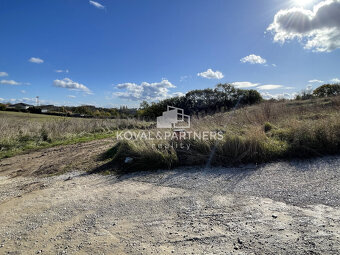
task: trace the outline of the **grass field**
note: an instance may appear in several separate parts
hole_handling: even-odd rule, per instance
[[[29,113],[19,112],[4,111],[0,111],[0,118],[17,118],[21,119],[26,118],[33,120],[33,119],[38,120],[48,120],[54,118],[54,119],[58,118],[62,118],[62,117],[50,115],[40,114]]]
[[[186,145],[190,145],[190,150],[178,148],[155,148],[152,144],[163,143],[171,144],[172,140],[162,141],[141,141],[137,139],[130,141],[123,141],[119,142],[103,156],[108,160],[112,160],[112,169],[127,171],[147,170],[163,168],[171,168],[183,165],[204,165],[209,162],[213,165],[229,165],[247,163],[261,163],[279,159],[311,157],[337,153],[340,151],[340,97],[319,99],[284,101],[268,101],[255,105],[238,109],[232,112],[220,113],[192,120],[192,128],[188,131],[221,131],[224,135],[223,140],[218,142],[211,140],[206,141],[188,140],[182,141]],[[116,130],[146,130],[157,131],[151,127],[155,124],[134,120],[90,119],[59,117],[46,115],[10,112],[0,112],[0,158],[9,157],[15,154],[31,150],[59,145],[71,144],[116,136]],[[133,158],[131,162],[126,163],[126,158]]]
[[[115,136],[114,130],[126,129],[145,128],[150,127],[150,123],[134,120],[93,119],[75,118],[62,117],[47,115],[16,112],[10,112],[0,111],[0,158],[8,157],[24,151],[35,149],[44,148],[59,145],[83,142]]]

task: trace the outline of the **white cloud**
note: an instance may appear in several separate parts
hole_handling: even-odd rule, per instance
[[[23,94],[26,94],[26,91],[24,90],[19,91]]]
[[[140,101],[143,100],[151,100],[153,101],[158,100],[162,100],[170,97],[175,94],[169,94],[169,89],[174,88],[176,87],[173,84],[167,80],[162,80],[161,82],[157,82],[153,83],[143,82],[139,85],[134,83],[128,83],[118,84],[115,88],[121,89],[125,89],[125,92],[117,92],[113,93],[113,95],[125,99]]]
[[[261,56],[257,56],[257,55],[252,54],[250,55],[245,57],[239,60],[243,63],[258,64],[265,64],[267,62],[266,59],[262,58]]]
[[[89,88],[88,88],[84,85],[80,83],[72,81],[72,80],[68,78],[64,78],[63,80],[57,80],[59,79],[54,80],[53,84],[56,88],[57,87],[65,88],[73,90],[82,91],[88,94],[90,94],[92,93]]]
[[[234,82],[231,84],[238,88],[244,88],[255,87],[261,84],[257,83],[247,82]]]
[[[289,90],[292,89],[296,89],[293,87],[287,87],[282,85],[278,85],[266,84],[262,85],[259,83],[254,83],[246,81],[244,82],[236,82],[230,83],[237,88],[243,89],[241,88],[247,88],[256,87],[256,89],[261,90],[269,90],[278,89],[280,88]]]
[[[62,69],[58,70],[55,70],[56,73],[69,73],[69,70],[68,69],[64,70],[60,70]]]
[[[104,6],[97,2],[93,1],[90,0],[89,3],[90,4],[94,6],[99,9],[105,9],[105,6]]]
[[[258,86],[257,89],[262,90],[271,90],[280,88],[284,88],[283,87],[282,85],[260,85],[262,86]]]
[[[44,62],[45,61],[39,58],[33,57],[31,57],[28,61],[32,63],[40,64]]]
[[[72,95],[67,95],[68,98],[76,98],[76,96]]]
[[[261,92],[261,96],[265,99],[293,99],[299,94],[295,92],[291,93],[285,93],[275,94],[271,94],[267,92]]]
[[[273,67],[277,67],[277,65],[276,64],[272,64]]]
[[[322,83],[325,81],[314,79],[312,80],[307,81],[310,83]]]
[[[221,79],[225,76],[219,71],[213,71],[212,69],[208,69],[207,71],[199,73],[196,75],[198,76],[209,79]]]
[[[274,34],[274,42],[279,42],[284,43],[290,40],[297,39],[303,44],[305,49],[310,49],[319,52],[330,52],[340,47],[340,0],[326,0],[314,6],[313,10],[309,10],[301,8],[293,8],[279,11],[275,16],[273,23],[266,29]]]
[[[8,73],[4,72],[0,72],[0,77],[4,77],[8,76]]]
[[[336,78],[333,78],[335,79],[330,80],[330,82],[335,83],[340,83],[340,79]]]
[[[0,80],[0,84],[5,85],[19,85],[22,83],[18,82],[17,82],[13,80]]]
[[[173,92],[171,96],[174,97],[180,97],[185,96],[185,93],[179,92],[175,92],[174,94]]]

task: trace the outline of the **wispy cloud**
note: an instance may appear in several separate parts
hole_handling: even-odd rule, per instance
[[[161,82],[157,82],[153,83],[143,82],[139,85],[134,83],[126,83],[118,84],[115,88],[121,89],[125,89],[125,92],[116,92],[112,95],[125,99],[134,100],[136,101],[147,100],[155,101],[156,100],[162,100],[174,96],[178,96],[178,93],[170,94],[169,89],[177,87],[167,80],[162,80]]]
[[[261,96],[265,99],[294,99],[297,95],[298,93],[295,92],[291,93],[285,93],[273,94],[266,92],[261,92]]]
[[[60,69],[59,70],[55,70],[56,73],[69,73],[69,70],[68,69],[64,70]]]
[[[270,90],[282,88],[285,86],[279,85],[273,85],[269,84],[271,85],[262,85],[257,87],[257,89],[262,90]]]
[[[80,83],[73,81],[72,80],[68,78],[64,78],[63,80],[57,80],[59,79],[54,80],[53,84],[55,87],[66,88],[72,90],[80,91],[84,92],[88,94],[90,94],[92,93],[89,88],[88,88],[84,85]]]
[[[221,79],[225,76],[219,71],[213,71],[212,69],[208,69],[207,71],[199,73],[196,75],[198,76],[209,79]]]
[[[262,85],[261,83],[255,83],[247,81],[243,81],[245,82],[236,82],[230,83],[234,86],[238,88],[250,88],[252,87],[259,90],[268,90],[279,89],[279,88],[288,90],[293,89],[295,88],[293,87],[289,87],[281,85],[265,84]]]
[[[262,56],[258,56],[256,55],[252,54],[250,55],[245,57],[239,60],[243,63],[258,64],[266,64],[267,60],[261,57]]]
[[[13,80],[0,80],[0,84],[5,85],[21,85],[21,83]]]
[[[312,79],[314,80],[310,80],[307,82],[312,83],[323,83],[324,81],[316,79]]]
[[[8,76],[8,73],[4,72],[0,72],[0,77],[4,77]]]
[[[28,61],[32,63],[40,64],[44,62],[44,60],[40,58],[35,57],[31,57]]]
[[[247,82],[234,82],[231,84],[238,88],[244,88],[255,87],[261,84],[257,83]]]
[[[190,76],[186,75],[184,75],[180,77],[180,82],[183,82],[190,78]]]
[[[67,95],[68,98],[76,98],[76,96],[72,95]]]
[[[106,7],[101,4],[97,2],[90,0],[89,3],[90,4],[94,6],[99,9],[106,9],[104,8]]]
[[[180,97],[185,96],[185,93],[179,92],[174,92],[176,93],[172,93],[171,96],[174,97]]]
[[[26,91],[24,90],[19,91],[23,94],[26,94]]]

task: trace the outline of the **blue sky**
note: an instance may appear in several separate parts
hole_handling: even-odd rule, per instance
[[[136,106],[143,100],[152,101],[180,94],[195,89],[212,88],[219,83],[231,82],[239,87],[257,89],[266,97],[290,97],[308,86],[315,88],[323,83],[336,82],[340,77],[340,20],[340,0],[319,1],[313,0],[229,0],[99,0],[95,1],[81,0],[38,0],[32,1],[0,0],[0,101],[5,102],[33,102],[38,95],[43,103],[52,103],[60,105],[73,105],[90,104],[98,106],[111,107],[123,105]]]

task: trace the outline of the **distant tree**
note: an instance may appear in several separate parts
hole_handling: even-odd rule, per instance
[[[295,96],[295,100],[306,100],[313,99],[315,97],[312,90],[310,89],[304,89],[306,90],[302,90],[299,94]]]
[[[138,116],[153,119],[161,115],[163,111],[166,111],[168,105],[184,109],[187,114],[199,116],[199,113],[209,114],[221,111],[222,108],[226,110],[231,109],[237,105],[241,106],[253,104],[260,102],[263,100],[259,92],[255,90],[244,90],[235,88],[232,84],[218,84],[215,89],[206,89],[189,91],[185,96],[166,99],[155,103],[154,102],[150,104],[144,101],[140,106],[138,113]]]
[[[74,112],[80,114],[88,115],[92,116],[94,112],[90,107],[83,105],[84,106],[79,106],[74,108],[73,111]]]
[[[33,107],[29,107],[27,110],[28,112],[33,113],[40,114],[42,112],[41,108],[36,107],[32,106]]]
[[[317,97],[328,97],[333,96],[340,95],[340,84],[326,84],[324,85],[323,85],[314,90],[313,94]]]
[[[7,107],[5,104],[1,104],[0,102],[0,109],[1,111],[5,111]]]

